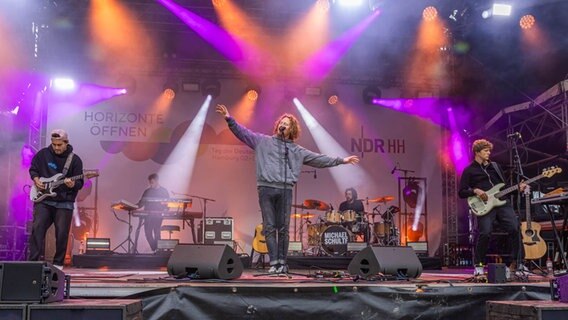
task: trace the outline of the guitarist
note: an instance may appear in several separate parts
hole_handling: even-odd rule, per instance
[[[498,164],[489,160],[490,155],[493,148],[493,144],[485,139],[481,139],[473,142],[472,148],[475,158],[464,170],[461,177],[459,191],[460,198],[467,198],[472,196],[476,196],[485,201],[489,198],[485,192],[498,183],[505,183],[504,175]],[[481,275],[484,273],[484,262],[494,222],[496,219],[508,235],[508,240],[512,249],[511,256],[504,259],[509,271],[513,261],[516,263],[518,257],[520,246],[519,222],[513,209],[509,201],[504,205],[495,207],[485,215],[481,216],[476,216],[478,228],[478,237],[476,245],[474,261],[475,265],[474,276]],[[518,188],[523,191],[527,184],[521,183]]]
[[[32,231],[29,241],[29,261],[45,260],[45,237],[48,229],[53,223],[55,227],[56,251],[53,261],[54,266],[62,270],[66,252],[75,199],[84,182],[83,179],[72,180],[66,177],[63,184],[53,191],[58,194],[54,197],[48,197],[34,205]],[[83,174],[83,164],[81,158],[73,153],[73,148],[70,144],[67,132],[61,129],[56,129],[51,132],[51,144],[47,147],[42,149],[34,156],[29,170],[30,176],[37,188],[41,190],[45,189],[45,185],[40,181],[40,177],[47,178],[63,172],[65,177],[77,176]]]

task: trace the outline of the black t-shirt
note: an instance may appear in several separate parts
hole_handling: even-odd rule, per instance
[[[475,161],[473,161],[469,166],[464,169],[460,181],[459,195],[461,198],[465,198],[476,195],[475,194],[472,189],[478,188],[484,191],[491,189],[494,186],[499,183],[504,183],[499,174],[491,163],[483,165]]]
[[[358,218],[359,217],[360,217],[364,211],[364,206],[362,201],[360,200],[354,200],[352,203],[345,201],[341,203],[339,207],[339,211],[341,211],[352,210],[356,212]]]
[[[138,204],[139,206],[143,206],[145,211],[163,211],[167,210],[167,205],[161,203],[157,201],[147,201],[154,199],[168,199],[169,195],[168,191],[164,188],[160,186],[161,187],[155,188],[147,188],[144,192]]]

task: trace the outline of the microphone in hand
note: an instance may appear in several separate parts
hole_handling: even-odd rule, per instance
[[[520,132],[514,132],[512,133],[507,135],[507,138],[513,138],[522,139],[522,136]]]

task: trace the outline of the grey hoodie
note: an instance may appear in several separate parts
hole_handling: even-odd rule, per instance
[[[335,166],[343,164],[343,158],[339,157],[334,158],[313,152],[298,145],[291,140],[283,139],[276,136],[270,136],[254,132],[239,124],[231,117],[226,119],[230,129],[236,137],[255,151],[256,163],[256,171],[257,185],[262,186],[278,188],[282,188],[284,180],[286,181],[286,188],[291,189],[297,181],[301,171],[301,166],[305,164],[313,167],[322,168]],[[286,168],[286,180],[284,179],[285,175],[285,143],[288,147],[288,164]]]

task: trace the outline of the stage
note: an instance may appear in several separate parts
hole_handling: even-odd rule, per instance
[[[290,277],[268,275],[264,273],[267,269],[246,269],[239,278],[231,280],[214,280],[172,279],[164,268],[154,270],[65,268],[65,273],[71,276],[70,299],[142,299],[144,319],[327,319],[332,317],[339,319],[485,319],[487,301],[536,300],[550,300],[549,279],[541,276],[531,275],[527,281],[515,281],[502,284],[490,284],[471,278],[472,269],[425,270],[418,279],[402,280],[386,280],[378,277],[374,280],[365,280],[350,276],[345,270],[303,269],[292,269]]]

